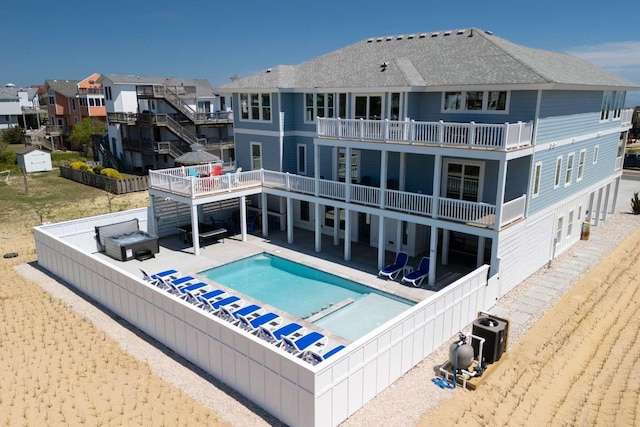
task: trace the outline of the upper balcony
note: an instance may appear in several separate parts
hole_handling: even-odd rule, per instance
[[[422,145],[503,151],[508,151],[531,146],[532,140],[533,122],[524,122],[497,124],[491,124],[435,122],[399,121],[328,118],[317,118],[317,133],[320,138],[330,138],[381,143],[389,143],[413,145]]]
[[[260,192],[263,187],[314,196],[329,203],[337,201],[366,206],[418,216],[441,219],[497,230],[524,217],[526,194],[504,203],[500,206],[481,202],[475,202],[415,193],[340,182],[266,170],[259,170],[212,176],[214,165],[200,165],[188,168],[182,167],[149,172],[150,188],[194,199],[199,197],[220,195],[225,198],[234,197],[234,192],[252,190]],[[499,224],[496,223],[496,213],[499,213]],[[190,175],[189,169],[193,169]]]

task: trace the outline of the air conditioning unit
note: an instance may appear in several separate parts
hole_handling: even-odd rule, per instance
[[[472,344],[474,348],[474,355],[478,360],[482,360],[483,364],[490,364],[499,360],[505,350],[507,337],[508,324],[506,321],[488,316],[481,316],[473,321],[471,334],[485,339],[483,347],[482,356],[479,355],[479,340],[472,340]]]

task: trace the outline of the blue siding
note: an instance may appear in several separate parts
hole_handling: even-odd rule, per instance
[[[262,146],[262,164],[264,169],[276,170],[280,170],[280,149],[279,138],[260,135],[249,135],[240,133],[235,135],[235,149],[237,166],[241,167],[246,171],[252,170],[251,159],[251,142],[260,142]]]
[[[572,91],[543,92],[541,101],[540,114],[536,137],[536,144],[552,142],[560,140],[613,128],[619,128],[620,120],[610,120],[606,122],[600,122],[601,107],[603,92],[599,91],[580,92]]]
[[[291,93],[282,93],[280,96],[281,107],[279,111],[284,112],[284,130],[289,131],[298,130],[297,124],[298,116],[302,113],[296,109],[295,102],[295,97],[298,95]]]
[[[618,134],[611,134],[578,143],[564,145],[551,149],[536,153],[532,167],[538,162],[542,162],[542,170],[539,196],[530,200],[529,210],[530,215],[543,210],[563,200],[583,192],[586,188],[611,176],[614,172],[617,153]],[[568,154],[571,152],[575,153],[575,158],[571,183],[568,187],[564,185]],[[585,167],[582,181],[576,183],[578,168],[579,156],[581,149],[586,149]],[[556,159],[559,155],[563,157],[560,179],[560,187],[553,189],[555,174]],[[593,164],[594,150],[595,145],[599,145],[598,163]],[[531,182],[531,192],[534,186]]]
[[[408,116],[412,119],[418,121],[437,121],[442,120],[446,122],[460,122],[467,123],[473,121],[480,123],[503,123],[508,122],[512,123],[520,121],[526,122],[534,120],[537,96],[537,91],[512,91],[511,96],[508,114],[455,113],[441,113],[442,92],[428,93],[408,93]]]
[[[482,202],[492,204],[496,204],[497,188],[497,180],[499,169],[499,161],[485,161],[484,178],[483,187]]]
[[[429,155],[407,154],[405,163],[406,167],[406,178],[405,187],[406,191],[425,194],[429,195],[433,195],[433,182],[434,156]]]

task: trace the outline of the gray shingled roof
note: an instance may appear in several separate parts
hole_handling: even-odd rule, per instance
[[[215,93],[209,81],[205,79],[187,79],[172,77],[160,77],[148,76],[130,75],[108,74],[104,74],[97,80],[102,82],[102,78],[105,77],[112,81],[115,84],[127,84],[150,85],[157,84],[171,86],[178,86],[182,85],[187,86],[196,86],[196,97],[210,97],[216,94]]]
[[[529,85],[550,84],[631,88],[640,88],[638,85],[569,54],[534,49],[515,44],[484,31],[476,28],[446,32],[424,33],[367,39],[294,66],[278,66],[219,87],[221,91],[273,88],[316,88],[439,87],[469,85]],[[383,71],[382,63],[388,64]]]
[[[54,91],[63,95],[68,98],[77,96],[78,91],[77,83],[78,85],[79,81],[77,80],[55,79],[49,79],[45,81],[45,86],[47,86]]]

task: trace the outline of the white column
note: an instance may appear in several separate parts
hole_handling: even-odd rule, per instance
[[[344,261],[350,261],[351,257],[351,221],[350,217],[351,211],[347,209],[344,210],[345,218],[345,227],[344,250]]]
[[[323,219],[321,216],[322,205],[316,202],[314,205],[314,217],[315,215],[314,222],[315,248],[315,252],[321,252],[321,244],[322,234],[321,227]]]
[[[268,237],[268,211],[267,194],[263,192],[262,194],[261,192],[261,203],[262,233],[264,237]]]
[[[241,236],[241,241],[246,243],[247,239],[247,224],[246,201],[246,196],[241,196],[240,199],[240,214]]]
[[[194,255],[200,255],[199,235],[198,220],[198,214],[197,205],[191,205],[191,213],[192,235],[192,239],[194,251]]]
[[[606,187],[604,204],[603,215],[603,219],[605,222],[608,216],[609,204],[611,189],[611,183],[608,183]]]
[[[339,244],[340,239],[339,235],[340,229],[340,210],[338,207],[334,207],[334,214],[333,235],[333,242],[334,246],[338,246]]]
[[[438,228],[434,226],[431,226],[430,247],[429,252],[430,262],[430,266],[428,280],[428,286],[432,288],[435,284],[436,278],[437,256],[438,234]]]
[[[384,234],[385,232],[385,228],[384,224],[385,220],[384,216],[380,215],[379,217],[378,232],[378,271],[385,267],[385,238]]]
[[[433,185],[432,212],[432,217],[437,219],[439,208],[439,202],[441,182],[442,169],[441,160],[441,155],[437,153],[434,157]],[[433,259],[431,262],[433,263]]]
[[[592,224],[591,223],[593,216],[593,205],[595,196],[595,192],[591,192],[589,198],[589,200],[587,210],[588,210],[587,215],[586,215],[590,224]]]
[[[351,188],[352,180],[351,161],[352,151],[351,147],[346,147],[345,150],[345,194],[344,192],[346,202],[349,202],[351,198]]]
[[[315,190],[315,196],[318,197],[319,195],[319,188],[320,168],[320,160],[319,162],[320,154],[320,149],[318,145],[314,143],[314,168]]]
[[[500,230],[501,219],[502,215],[502,210],[504,203],[504,198],[506,178],[507,169],[506,164],[506,160],[500,160],[499,163],[498,178],[496,198],[496,208],[494,220],[495,220],[494,227],[495,230]],[[477,196],[481,197],[480,195]]]
[[[386,198],[387,182],[387,165],[388,155],[387,151],[381,151],[381,157],[380,180],[380,201],[379,199],[380,208],[384,210]]]
[[[287,196],[286,201],[286,222],[287,236],[287,240],[289,244],[293,244],[293,213],[292,198]]]
[[[485,237],[483,236],[478,236],[478,245],[477,254],[476,267],[480,267],[484,264],[485,242]]]
[[[593,225],[598,226],[600,219],[601,215],[602,205],[603,187],[598,190],[598,195],[595,213],[595,221]]]
[[[621,177],[617,177],[615,181],[615,187],[613,193],[612,207],[610,212],[615,215],[617,205],[617,201]]]
[[[449,245],[450,235],[450,231],[447,229],[443,229],[442,255],[441,263],[444,265],[448,265]]]

